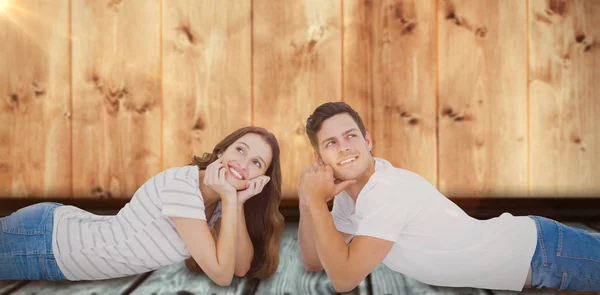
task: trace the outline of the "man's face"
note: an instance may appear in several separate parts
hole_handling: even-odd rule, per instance
[[[372,157],[370,153],[372,146],[370,135],[368,133],[363,137],[358,126],[349,114],[343,113],[334,116],[324,121],[317,135],[320,157],[325,165],[330,165],[334,172],[334,178],[341,180],[346,180],[355,179],[364,174],[369,167]],[[315,157],[319,159],[319,154],[315,153]]]

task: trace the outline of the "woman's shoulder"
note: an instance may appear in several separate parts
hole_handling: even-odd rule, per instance
[[[155,177],[164,177],[168,181],[175,179],[198,180],[199,172],[198,167],[194,165],[186,165],[184,166],[170,167],[164,170]]]

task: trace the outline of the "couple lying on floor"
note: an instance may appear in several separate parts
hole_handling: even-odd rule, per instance
[[[299,180],[298,192],[300,212],[299,242],[303,264],[308,271],[325,270],[337,292],[351,291],[382,262],[392,270],[430,285],[519,291],[526,287],[600,291],[600,235],[577,229],[541,216],[514,216],[508,213],[486,220],[474,219],[443,195],[424,178],[410,171],[395,167],[386,160],[372,156],[372,140],[357,112],[344,102],[331,102],[320,105],[306,121],[306,133],[314,149],[315,162],[304,169]],[[227,136],[209,153],[194,158],[190,165],[166,169],[145,182],[126,205],[114,216],[96,215],[72,206],[46,202],[25,207],[1,219],[0,244],[0,280],[99,280],[140,274],[183,261],[191,271],[202,271],[217,285],[228,286],[234,275],[261,278],[273,275],[278,267],[279,249],[284,223],[279,207],[282,189],[279,145],[274,135],[260,127],[244,127]],[[333,207],[330,213],[327,202],[333,199]]]

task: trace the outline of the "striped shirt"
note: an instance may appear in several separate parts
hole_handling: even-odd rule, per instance
[[[197,166],[186,166],[168,169],[152,177],[137,190],[129,203],[124,206],[116,215],[110,216],[96,215],[72,206],[60,206],[54,212],[53,252],[57,262],[66,279],[73,281],[82,280],[97,280],[121,277],[142,273],[182,261],[191,256],[170,218],[172,216],[206,220],[204,202],[199,189],[199,172]],[[220,216],[220,201],[208,224],[211,228]]]

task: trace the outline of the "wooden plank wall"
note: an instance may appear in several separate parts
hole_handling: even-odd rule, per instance
[[[466,1],[445,0],[439,2],[438,12],[439,86],[439,182],[441,190],[457,196],[493,196],[526,195],[528,186],[527,172],[527,58],[526,1],[498,1],[494,0]]]
[[[600,44],[600,2],[592,0],[373,0],[297,1],[251,0],[229,5],[216,0],[130,1],[7,0],[0,13],[0,163],[0,197],[27,197],[130,198],[140,184],[162,169],[189,163],[192,155],[207,152],[225,135],[244,125],[264,126],[276,134],[281,146],[285,197],[294,199],[300,170],[312,160],[312,151],[303,129],[306,118],[315,107],[326,101],[346,101],[360,112],[375,141],[374,155],[389,159],[393,164],[419,173],[450,197],[600,197],[600,135],[595,128],[600,117]]]

